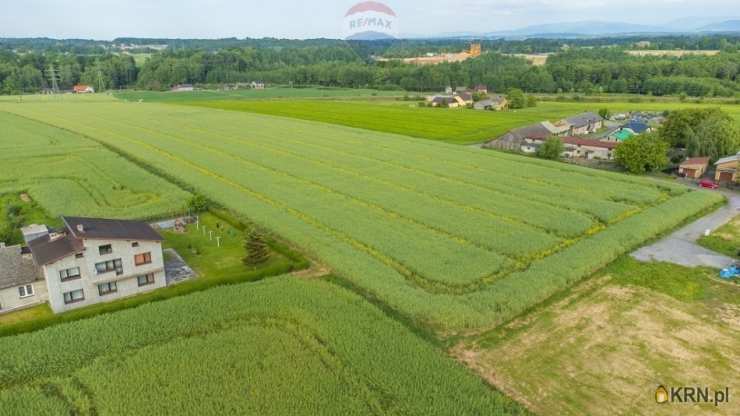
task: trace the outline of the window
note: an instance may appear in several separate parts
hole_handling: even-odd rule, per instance
[[[122,259],[115,259],[117,260],[112,260],[104,262],[98,263],[95,266],[97,274],[103,274],[115,271],[117,275],[123,274]]]
[[[63,282],[80,278],[81,277],[80,268],[77,267],[59,271],[61,281]]]
[[[20,298],[24,298],[29,297],[34,295],[33,285],[28,285],[22,286],[18,288]]]
[[[135,255],[135,265],[138,266],[144,265],[152,263],[151,256],[151,252]]]
[[[139,243],[137,242],[133,242],[132,245],[132,247],[137,248],[135,247],[139,247]]]
[[[67,292],[63,294],[65,304],[68,304],[80,302],[85,300],[84,293],[85,292],[81,289],[73,291]]]
[[[108,245],[99,246],[99,254],[101,255],[105,255],[112,254],[113,251],[112,246],[113,245],[108,244]]]
[[[107,283],[99,284],[98,287],[100,296],[102,296],[110,294],[117,292],[117,283],[115,282],[111,282]]]
[[[154,284],[155,283],[155,279],[154,274],[148,274],[146,275],[138,276],[138,286],[140,287]]]
[[[75,256],[77,259],[84,258],[84,253],[77,253]]]

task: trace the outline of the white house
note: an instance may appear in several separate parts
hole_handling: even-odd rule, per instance
[[[35,264],[30,254],[19,245],[6,247],[4,243],[0,243],[0,314],[44,303],[47,299],[47,287],[40,270]]]
[[[161,244],[163,239],[148,223],[132,221],[68,217],[62,217],[64,227],[59,231],[50,233],[27,240],[34,261],[44,277],[48,301],[53,311],[57,313],[93,304],[110,301],[146,292],[166,286],[164,262]]]

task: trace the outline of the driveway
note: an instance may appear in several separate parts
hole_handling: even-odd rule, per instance
[[[707,230],[713,231],[727,223],[736,216],[740,214],[740,194],[729,191],[721,191],[727,196],[729,204],[713,213],[698,220],[680,229],[663,239],[651,245],[642,248],[632,253],[632,257],[642,262],[655,261],[669,262],[689,267],[705,266],[716,268],[723,268],[733,264],[735,260],[699,246],[696,242]]]

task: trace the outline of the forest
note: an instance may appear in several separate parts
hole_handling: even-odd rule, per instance
[[[176,84],[216,85],[258,80],[273,84],[435,91],[447,86],[485,84],[492,90],[503,92],[517,87],[529,93],[624,93],[656,95],[682,95],[694,97],[731,97],[739,95],[740,37],[707,36],[703,37],[671,37],[651,39],[650,48],[714,49],[722,52],[713,56],[632,56],[625,53],[637,39],[572,40],[533,39],[524,41],[491,40],[483,42],[484,55],[464,62],[425,66],[407,65],[395,60],[385,62],[375,61],[376,56],[399,57],[464,50],[469,42],[462,40],[416,40],[370,41],[252,39],[188,40],[142,39],[118,39],[111,42],[77,40],[57,41],[50,39],[0,39],[0,90],[3,94],[34,93],[51,87],[52,69],[56,73],[59,89],[67,90],[77,83],[89,84],[100,90],[131,88],[153,90],[165,90]],[[507,54],[552,52],[545,66],[532,66],[524,59]],[[151,45],[168,45],[164,50],[154,50]],[[147,57],[137,64],[135,54]]]

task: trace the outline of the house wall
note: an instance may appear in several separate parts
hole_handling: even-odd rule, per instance
[[[140,247],[132,247],[134,241],[120,240],[115,241],[101,240],[84,240],[84,257],[78,259],[75,254],[43,267],[48,289],[49,302],[53,312],[58,313],[102,302],[106,302],[146,292],[166,286],[166,280],[164,270],[164,261],[160,242],[152,242],[138,241]],[[120,275],[115,271],[98,274],[95,265],[101,262],[121,259],[123,271]],[[64,293],[80,289],[84,290],[85,300],[69,304],[64,304]],[[81,275],[78,279],[62,282],[60,276],[60,271],[79,266]],[[115,281],[117,285],[117,292],[101,296],[97,285]],[[135,266],[134,255],[150,252],[152,263],[139,266]],[[139,287],[137,277],[151,273],[155,274],[155,284]],[[112,253],[101,255],[99,251],[99,247],[107,244],[112,244]]]
[[[734,170],[734,172],[732,180],[736,182],[740,182],[740,178],[737,173],[738,168],[740,164],[740,162],[736,161],[726,162],[728,163],[718,164],[716,167],[715,181],[720,181],[720,178],[723,172],[732,171]]]
[[[685,175],[687,177],[697,179],[703,176],[706,172],[707,166],[695,165],[688,165],[679,167],[679,174]]]
[[[566,150],[564,153],[565,156],[571,158],[583,158],[592,159],[613,160],[613,151],[609,149],[605,148],[588,146],[582,146],[570,145],[566,144]]]
[[[4,289],[0,291],[0,314],[38,305],[46,302],[48,298],[47,287],[43,279],[32,283],[34,295],[32,296],[21,298],[19,294],[19,286]]]

